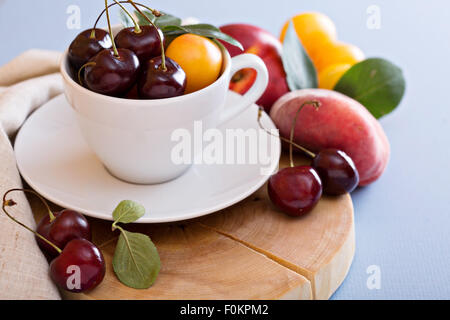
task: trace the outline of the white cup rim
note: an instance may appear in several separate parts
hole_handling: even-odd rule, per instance
[[[219,86],[220,86],[225,77],[229,77],[229,72],[231,68],[231,58],[229,53],[225,47],[221,46],[222,53],[224,58],[222,72],[219,78],[212,84],[202,89],[195,92],[176,97],[161,99],[150,99],[144,100],[115,97],[100,94],[92,91],[82,86],[73,79],[69,74],[67,70],[68,62],[68,48],[64,53],[60,62],[60,72],[65,82],[73,88],[81,93],[97,99],[102,99],[106,102],[126,102],[131,103],[135,106],[146,107],[150,107],[168,103],[181,103],[189,99],[193,99],[211,90],[215,90]],[[227,83],[228,79],[226,79]]]

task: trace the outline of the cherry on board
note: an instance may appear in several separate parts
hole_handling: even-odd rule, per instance
[[[104,258],[101,252],[94,244],[87,240],[83,239],[76,239],[69,242],[59,256],[54,259],[50,265],[50,275],[53,281],[61,288],[67,291],[77,293],[88,291],[93,289],[101,283],[105,275],[105,263]]]
[[[268,190],[269,197],[275,206],[288,215],[296,217],[302,216],[308,213],[316,206],[322,195],[322,184],[318,174],[312,167],[306,166],[298,166],[283,169],[269,179]]]
[[[91,241],[92,235],[90,226],[86,218],[81,214],[72,210],[64,210],[60,212],[54,213],[54,220],[48,214],[40,221],[37,227],[36,232],[63,250],[70,241],[76,239],[85,239]],[[38,237],[36,237],[39,246],[48,258],[54,258],[60,254],[49,244]]]
[[[312,165],[317,171],[322,181],[325,194],[335,196],[350,193],[355,190],[359,183],[359,175],[355,165],[351,158],[343,151],[335,149],[325,149],[318,153],[313,160]]]

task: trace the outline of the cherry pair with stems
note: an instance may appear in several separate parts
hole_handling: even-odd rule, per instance
[[[39,246],[47,258],[51,261],[50,266],[50,275],[53,281],[60,287],[65,290],[77,293],[87,291],[93,289],[101,283],[105,275],[105,261],[100,249],[91,242],[91,230],[88,222],[84,216],[77,212],[70,210],[64,210],[60,212],[53,213],[45,200],[39,194],[32,190],[17,189],[13,189],[6,192],[3,197],[2,210],[10,219],[26,229],[34,233]],[[46,207],[48,213],[39,223],[36,232],[13,217],[8,211],[8,208],[14,207],[18,204],[13,200],[8,198],[9,194],[20,191],[33,194],[38,197]]]
[[[311,211],[317,204],[323,193],[328,195],[335,196],[351,193],[359,185],[359,175],[355,165],[351,158],[343,151],[336,149],[325,149],[316,154],[294,142],[296,124],[301,111],[308,105],[319,109],[321,104],[317,101],[307,101],[300,106],[293,120],[290,135],[290,140],[280,136],[281,141],[289,144],[290,163],[290,167],[281,170],[269,179],[268,188],[268,193],[271,200],[280,210],[291,216],[302,216]],[[293,159],[293,147],[298,149],[312,159],[312,166],[295,166]],[[261,128],[269,134],[274,135],[261,125],[261,118],[264,111],[260,108],[258,116],[258,122]]]

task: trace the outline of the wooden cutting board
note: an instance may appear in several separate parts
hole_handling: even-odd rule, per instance
[[[67,299],[259,299],[328,299],[336,290],[345,278],[353,259],[355,246],[353,208],[351,199],[349,195],[338,197],[324,197],[310,214],[301,218],[292,218],[281,213],[270,203],[265,186],[252,196],[238,204],[215,214],[199,219],[172,224],[150,225],[127,225],[126,230],[148,234],[157,246],[162,261],[162,269],[154,286],[146,290],[137,290],[126,287],[118,281],[113,272],[111,263],[118,235],[111,232],[111,223],[94,219],[90,219],[93,230],[93,242],[99,246],[104,254],[107,266],[107,272],[104,281],[98,288],[86,294],[62,294]],[[37,200],[29,197],[37,220],[45,213]],[[287,155],[283,155],[280,166],[285,167],[288,163]],[[305,159],[297,158],[297,164],[306,163]]]

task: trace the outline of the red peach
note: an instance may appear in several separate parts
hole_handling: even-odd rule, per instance
[[[344,151],[352,158],[358,170],[360,177],[360,186],[365,186],[375,181],[382,175],[386,168],[390,157],[390,146],[387,138],[380,124],[363,105],[343,94],[333,91],[318,89],[306,89],[289,93],[278,100],[269,114],[279,129],[282,137],[289,138],[294,118],[297,111],[302,104],[308,101],[317,101],[321,104],[318,109],[310,105],[306,105],[299,115],[295,128],[294,138],[295,142],[315,152],[325,149],[334,148]]]
[[[257,103],[265,108],[268,113],[277,99],[289,91],[281,56],[282,45],[278,39],[268,32],[256,26],[245,24],[232,24],[221,27],[221,31],[231,36],[240,42],[243,46],[246,53],[252,53],[262,58],[268,68],[269,74],[269,84],[266,91]],[[238,72],[233,78],[230,85],[230,89],[241,94],[245,93],[250,89],[254,82],[256,77],[256,71],[249,69],[245,69]],[[232,57],[244,53],[238,48],[229,44],[222,42],[229,52]]]

